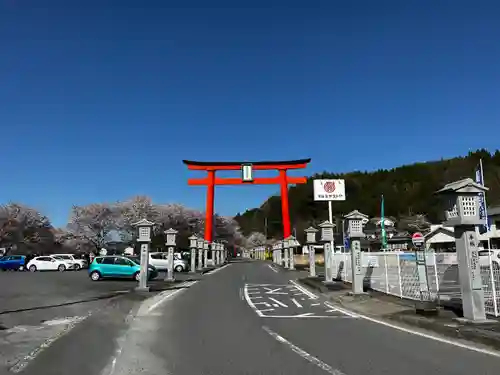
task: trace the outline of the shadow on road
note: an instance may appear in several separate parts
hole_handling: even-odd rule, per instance
[[[30,311],[40,310],[53,308],[73,305],[90,302],[106,299],[112,298],[129,292],[116,292],[108,294],[93,297],[74,301],[57,304],[37,306],[33,307],[9,310],[0,311],[0,315]]]

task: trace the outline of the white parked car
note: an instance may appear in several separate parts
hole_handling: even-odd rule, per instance
[[[491,260],[493,269],[499,270],[500,268],[500,250],[496,249],[490,249],[492,250],[484,249],[479,249],[478,253],[479,257],[479,263],[481,267],[489,267],[490,255],[489,253],[491,253]]]
[[[53,254],[52,256],[58,258],[56,259],[61,259],[68,262],[69,263],[73,263],[74,265],[74,269],[77,270],[83,269],[88,267],[87,261],[83,259],[75,257],[73,254]]]
[[[66,261],[62,259],[59,259],[53,256],[40,256],[32,259],[28,264],[26,268],[31,272],[42,271],[64,271],[72,269],[75,269],[75,263]]]
[[[168,265],[167,256],[167,252],[153,252],[149,254],[149,264],[153,266],[159,270],[167,270]],[[177,272],[183,272],[188,270],[188,266],[187,261],[181,258],[180,254],[176,253],[174,256],[174,270]]]

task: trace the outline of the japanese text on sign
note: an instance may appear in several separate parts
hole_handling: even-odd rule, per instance
[[[342,179],[333,179],[327,180],[319,179],[313,181],[314,193],[314,201],[341,201],[346,199],[345,192],[345,181]]]

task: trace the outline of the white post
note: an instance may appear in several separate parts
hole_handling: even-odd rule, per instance
[[[333,217],[332,200],[328,201],[328,208],[329,218],[329,222],[333,224]],[[331,253],[334,253],[334,249],[335,249],[334,245],[334,241],[333,238],[330,244],[330,249]],[[330,264],[329,267],[331,264],[330,262]],[[326,262],[326,259],[325,260]]]
[[[383,254],[384,258],[385,277],[386,294],[389,294],[389,290],[388,275],[387,259],[387,255],[385,251]]]
[[[403,298],[403,290],[401,272],[400,259],[400,255],[401,254],[397,253],[397,257],[398,275],[398,281],[400,293],[400,298]]]
[[[437,252],[433,251],[434,273],[436,288],[436,292],[438,295],[439,297],[439,278],[438,274],[437,265],[436,253]]]

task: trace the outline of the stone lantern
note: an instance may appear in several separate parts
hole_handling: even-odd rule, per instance
[[[465,319],[476,322],[486,320],[486,316],[478,251],[479,244],[476,227],[486,224],[487,218],[481,217],[480,208],[480,195],[485,193],[489,189],[467,178],[446,185],[435,193],[445,198],[445,225],[454,227],[454,234],[458,261],[460,285],[462,296],[463,314]]]
[[[286,239],[288,240],[289,252],[289,268],[290,270],[294,270],[295,269],[294,254],[295,253],[294,249],[300,245],[299,243],[294,236],[290,236]]]
[[[190,252],[190,273],[195,273],[196,271],[196,254],[198,237],[195,235],[193,235],[188,238],[189,242]]]
[[[333,281],[333,260],[334,258],[332,246],[334,235],[333,230],[334,226],[330,221],[325,221],[319,225],[321,238],[320,240],[323,244],[324,253],[325,275],[325,282],[329,282]]]
[[[352,290],[353,294],[363,294],[363,278],[364,278],[362,266],[362,257],[360,240],[365,237],[363,228],[363,224],[369,216],[363,214],[356,209],[345,216],[344,219],[347,223],[347,234],[350,239],[351,245],[351,257],[352,279]]]
[[[315,262],[315,250],[314,245],[316,242],[316,234],[318,230],[311,226],[304,231],[306,235],[306,242],[308,246],[309,256],[309,276],[311,277],[315,277],[316,275]]]
[[[137,222],[133,223],[132,225],[138,228],[138,233],[137,242],[141,244],[140,257],[140,263],[139,284],[136,290],[141,291],[149,291],[149,287],[147,286],[148,276],[149,252],[149,246],[151,239],[152,227],[156,224],[146,219],[142,219]]]

